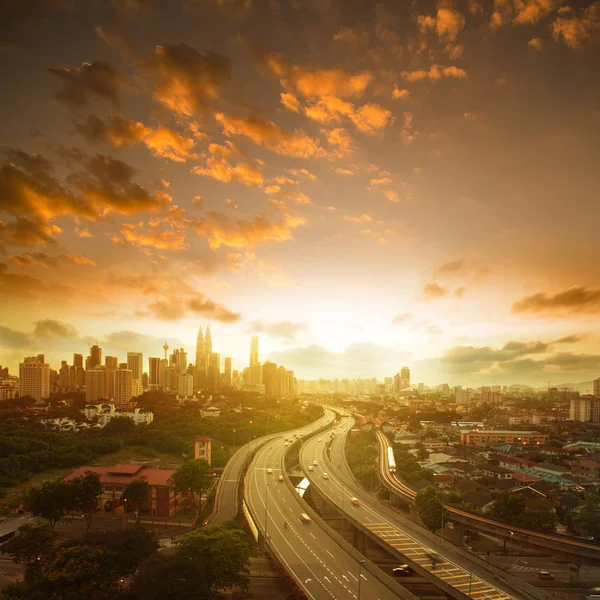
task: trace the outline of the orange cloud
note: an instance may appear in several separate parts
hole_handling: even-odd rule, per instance
[[[416,82],[426,80],[437,81],[443,78],[447,78],[466,79],[468,76],[465,70],[454,66],[443,67],[439,65],[434,64],[427,70],[402,71],[401,74],[403,78],[410,82]]]
[[[48,267],[58,267],[60,261],[72,262],[72,264],[86,266],[96,266],[94,261],[82,255],[62,255],[53,257],[41,252],[26,252],[17,256],[8,256],[12,262],[21,267],[33,267],[37,266]]]
[[[300,130],[289,133],[284,131],[271,121],[267,121],[258,117],[229,117],[221,113],[216,113],[215,118],[223,126],[223,131],[227,136],[240,135],[247,137],[256,144],[266,147],[279,154],[299,158],[309,158],[320,155],[322,151],[317,142]]]
[[[262,169],[259,163],[245,161],[241,161],[234,165],[229,162],[230,158],[237,156],[241,154],[235,145],[228,141],[226,146],[215,144],[210,144],[208,153],[203,156],[205,162],[205,166],[197,166],[192,169],[193,173],[202,176],[210,177],[216,180],[226,183],[233,181],[242,183],[248,186],[257,186],[263,184],[263,180]]]
[[[177,229],[156,229],[154,226],[147,230],[142,230],[142,225],[124,224],[118,229],[126,242],[139,247],[150,247],[161,250],[181,250],[187,246],[185,233]]]
[[[338,175],[345,176],[349,176],[354,175],[354,172],[349,169],[341,168],[335,168],[334,170]]]
[[[300,103],[294,94],[288,93],[281,93],[280,98],[282,105],[286,107],[287,109],[297,113],[300,112],[301,107]]]
[[[342,128],[335,128],[330,130],[324,129],[321,130],[329,145],[333,147],[333,155],[337,158],[342,158],[353,153],[354,149],[352,139],[346,130]]]
[[[305,168],[302,168],[298,169],[288,169],[288,172],[295,176],[308,179],[311,180],[316,180],[316,176],[306,169]]]
[[[219,213],[210,212],[193,224],[198,235],[206,236],[210,247],[215,250],[223,245],[236,248],[250,248],[265,242],[280,242],[292,239],[292,230],[306,223],[304,218],[299,216],[285,215],[278,221],[274,222],[269,221],[265,216],[257,214],[250,220],[235,221]]]
[[[525,24],[534,24],[555,10],[558,4],[558,0],[494,0],[494,9],[490,21],[490,27],[497,28],[508,23]]]
[[[154,96],[157,101],[175,113],[188,117],[203,111],[219,96],[221,89],[231,78],[231,62],[229,58],[215,53],[204,55],[184,43],[177,45],[168,44],[156,46],[152,56],[147,63],[148,70],[155,80],[155,86]]]
[[[596,39],[600,33],[600,1],[597,0],[588,6],[577,11],[567,7],[560,11],[560,14],[552,24],[552,30],[553,36],[556,41],[561,41],[567,46],[574,49],[578,49],[582,47],[584,42],[591,42]]]
[[[436,32],[437,36],[441,39],[451,42],[455,41],[458,35],[465,25],[465,18],[459,11],[445,7],[438,8],[436,17],[420,15],[417,20],[417,24],[422,32],[426,32],[431,30]]]
[[[373,78],[372,74],[366,71],[356,74],[350,74],[340,69],[316,70],[297,65],[292,65],[285,62],[280,54],[271,54],[266,57],[266,64],[273,74],[281,79],[283,83],[291,85],[301,96],[308,97],[333,96],[338,97],[353,97],[361,95],[365,90]]]
[[[373,218],[369,215],[365,213],[357,217],[345,216],[342,217],[342,219],[353,223],[360,223],[360,224],[373,221]]]
[[[189,158],[195,157],[192,150],[196,140],[190,138],[186,138],[175,131],[160,125],[154,129],[141,123],[126,119],[116,114],[111,114],[106,122],[94,115],[89,115],[86,121],[75,125],[76,131],[85,137],[89,143],[101,142],[110,144],[116,147],[128,147],[138,143],[144,143],[154,155],[170,159],[176,162],[184,162]]]
[[[583,313],[584,314],[600,314],[600,289],[587,288],[583,287],[574,287],[570,289],[556,294],[538,293],[523,298],[514,303],[512,309],[512,313],[528,313],[551,314],[555,315]]]
[[[395,99],[407,99],[410,94],[409,90],[404,89],[400,89],[399,90],[397,86],[395,86],[392,92],[392,97]]]
[[[528,42],[528,46],[537,50],[541,50],[543,46],[543,41],[539,38],[533,38]]]
[[[434,281],[426,284],[423,291],[425,299],[429,300],[430,299],[444,297],[448,295],[448,290],[442,287]]]
[[[383,190],[383,192],[382,192],[388,200],[395,203],[395,202],[399,202],[400,198],[397,192],[393,190]]]

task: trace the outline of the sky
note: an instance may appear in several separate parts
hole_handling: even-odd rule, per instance
[[[600,250],[598,193],[600,174],[600,1],[514,0],[416,2],[337,0],[22,0],[0,6],[0,131],[0,363],[15,373],[23,357],[43,353],[54,368],[97,341],[106,353],[124,358],[128,350],[161,357],[164,340],[193,354],[198,326],[211,325],[214,350],[233,358],[234,370],[248,365],[250,335],[260,335],[260,355],[293,370],[299,378],[390,377],[407,364],[415,381],[456,385],[564,383],[600,378]]]

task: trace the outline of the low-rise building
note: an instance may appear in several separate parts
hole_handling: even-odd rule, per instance
[[[137,480],[147,481],[150,488],[147,503],[142,508],[142,515],[158,517],[170,517],[176,512],[177,508],[178,495],[171,481],[174,470],[152,469],[144,465],[115,465],[111,467],[83,466],[78,468],[66,478],[67,481],[91,471],[99,475],[102,488],[102,493],[98,501],[98,510],[122,513],[124,509],[121,499],[125,487],[130,483]]]
[[[91,420],[96,418],[98,424],[102,427],[106,425],[112,418],[119,417],[123,417],[130,418],[136,425],[152,423],[154,415],[150,409],[136,407],[132,409],[121,407],[118,405],[105,403],[96,405],[90,404],[85,407],[84,412],[86,419]]]
[[[496,444],[509,444],[532,445],[544,444],[549,440],[549,435],[534,431],[487,430],[465,430],[461,432],[461,444],[468,446],[484,446]]]
[[[504,479],[508,480],[512,479],[512,473],[509,469],[499,466],[489,464],[481,466],[482,473],[486,476],[491,477],[497,479]]]

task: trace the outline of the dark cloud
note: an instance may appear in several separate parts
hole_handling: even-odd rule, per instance
[[[108,62],[96,61],[92,63],[83,63],[80,67],[70,68],[52,68],[48,71],[62,81],[62,88],[53,96],[57,102],[63,103],[72,108],[86,108],[93,100],[101,100],[110,102],[115,106],[119,104],[119,96],[125,84],[125,78],[122,73],[112,67]]]
[[[573,335],[566,336],[557,340],[552,343],[556,344],[564,344],[577,343],[586,339],[588,335],[582,334],[571,334]]]
[[[75,124],[75,131],[86,139],[90,143],[97,143],[99,142],[113,145],[117,147],[128,147],[139,143],[143,140],[145,133],[145,128],[143,124],[127,119],[117,114],[111,114],[106,122],[94,114],[90,114],[84,122]]]
[[[71,298],[74,295],[75,289],[68,286],[50,283],[45,283],[39,279],[24,275],[13,274],[8,272],[8,266],[4,263],[0,263],[0,297],[3,297],[3,302],[10,303],[21,303],[26,299],[32,299],[38,301],[44,300],[46,302],[63,302]]]
[[[289,341],[294,341],[300,333],[308,329],[308,325],[303,322],[295,322],[285,321],[275,322],[253,321],[250,326],[250,331],[256,333],[265,333],[270,336],[276,338],[282,338]]]
[[[147,66],[155,81],[156,86],[154,94],[155,99],[167,108],[180,115],[189,116],[202,112],[207,109],[211,102],[219,96],[222,86],[231,79],[231,62],[228,57],[214,53],[204,55],[186,44],[181,43],[177,45],[168,44],[156,46],[152,56],[147,62]]]
[[[34,329],[33,336],[37,338],[68,338],[70,339],[78,337],[78,332],[76,328],[64,322],[50,319],[44,319],[46,320],[36,321]]]
[[[60,228],[38,219],[18,218],[8,223],[0,222],[0,238],[10,245],[19,246],[50,246],[56,243],[54,236],[61,232]]]
[[[437,273],[440,275],[448,274],[449,273],[453,274],[461,271],[465,264],[465,260],[459,259],[461,260],[450,261],[443,264],[438,268]]]
[[[168,296],[149,304],[147,311],[139,310],[137,315],[141,317],[151,315],[166,321],[177,321],[191,314],[224,323],[235,323],[241,319],[241,314],[235,312],[224,306],[213,301],[200,293],[196,292],[191,294],[187,297],[183,294],[176,296]]]
[[[183,0],[183,6],[186,11],[193,15],[205,16],[209,12],[216,10],[233,19],[238,20],[243,20],[248,14],[252,7],[252,0]]]
[[[22,349],[30,347],[32,343],[32,335],[3,326],[0,326],[0,347],[12,349]]]
[[[18,256],[10,256],[9,259],[14,263],[22,267],[42,266],[45,267],[58,267],[58,261],[57,257],[52,257],[42,252],[26,252]]]
[[[413,313],[406,312],[404,313],[400,313],[393,317],[392,321],[392,325],[401,325],[410,321],[414,318],[412,314]]]
[[[330,377],[333,372],[339,377],[382,377],[398,372],[400,366],[406,362],[411,354],[390,347],[380,346],[369,343],[358,343],[347,346],[342,352],[333,352],[322,346],[314,345],[303,347],[298,347],[283,351],[269,354],[269,360],[285,365],[288,369],[294,370],[298,377],[307,378]]]
[[[541,292],[523,298],[515,302],[512,307],[512,313],[526,313],[560,315],[563,314],[584,313],[589,314],[600,314],[600,289],[587,288],[583,287],[574,287],[570,289],[553,295]]]

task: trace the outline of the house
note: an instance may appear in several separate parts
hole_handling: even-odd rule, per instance
[[[381,425],[381,430],[382,432],[387,433],[393,431],[393,425],[388,421],[384,421]]]
[[[211,462],[211,450],[212,438],[206,437],[199,437],[194,439],[194,459],[203,459],[207,461],[210,466]]]
[[[595,480],[597,481],[600,480],[600,462],[594,459],[583,459],[573,462],[573,473],[576,475]]]
[[[96,405],[91,404],[85,406],[84,411],[85,418],[88,420],[96,419],[97,423],[100,427],[104,427],[112,418],[121,417],[125,417],[131,419],[136,425],[145,424],[149,424],[153,422],[153,413],[150,409],[142,408],[126,408],[121,405],[110,403],[105,403]]]
[[[465,430],[461,431],[461,443],[466,446],[483,446],[501,443],[515,444],[535,446],[539,444],[544,444],[549,440],[549,435],[534,431],[487,430]]]
[[[508,480],[512,479],[512,471],[503,467],[494,465],[487,464],[481,466],[481,470],[484,476],[493,477],[491,478]]]
[[[143,465],[118,464],[111,467],[81,466],[64,479],[67,481],[91,471],[99,475],[102,488],[102,493],[99,499],[97,508],[106,512],[115,512],[122,513],[124,509],[121,500],[122,493],[128,484],[137,480],[147,481],[150,487],[147,504],[142,508],[142,515],[161,517],[170,517],[176,512],[178,496],[171,481],[173,470],[153,469]]]
[[[444,473],[434,473],[434,482],[438,487],[443,488],[447,488],[452,486],[453,478],[452,474]]]
[[[515,456],[509,456],[498,454],[489,454],[488,458],[489,464],[496,464],[510,470],[520,470],[526,468],[534,467],[534,462],[527,459]]]
[[[213,406],[209,406],[207,409],[202,408],[199,410],[201,418],[208,417],[219,417],[221,412],[219,408]]]
[[[523,485],[527,485],[540,482],[541,480],[540,478],[521,471],[512,471],[512,478],[514,481]]]
[[[448,445],[447,442],[437,439],[424,439],[422,443],[427,449],[431,449],[436,450],[443,449]]]
[[[494,504],[494,498],[492,494],[488,492],[475,489],[466,491],[462,495],[462,501],[465,503],[473,506],[484,513],[490,512]]]
[[[394,437],[394,443],[398,444],[405,447],[413,447],[417,445],[418,441],[418,436],[415,434],[407,433],[401,434],[403,433],[396,433]]]

